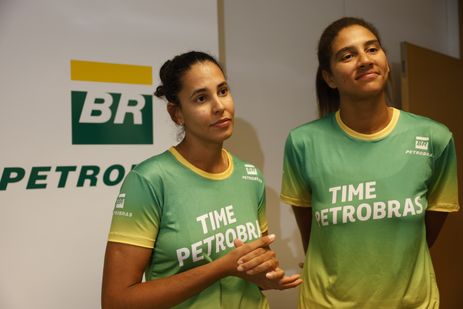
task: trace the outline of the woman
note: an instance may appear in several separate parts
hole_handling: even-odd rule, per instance
[[[157,88],[155,96],[167,98],[167,109],[173,121],[184,128],[184,138],[178,145],[137,165],[125,180],[115,206],[106,252],[103,278],[102,303],[104,308],[210,308],[268,308],[267,300],[259,288],[287,289],[296,286],[301,282],[298,275],[285,276],[268,245],[273,241],[274,235],[260,237],[268,232],[265,216],[265,189],[261,174],[253,165],[241,161],[223,149],[223,142],[232,135],[234,112],[233,100],[221,67],[213,57],[201,52],[190,52],[175,57],[172,61],[167,61],[160,70],[162,85]],[[147,282],[142,282],[143,272]]]
[[[386,89],[390,68],[377,31],[372,25],[360,18],[340,18],[327,27],[320,38],[318,50],[317,94],[321,119],[303,125],[291,131],[286,141],[281,198],[285,203],[292,205],[306,252],[299,303],[300,308],[439,308],[439,296],[426,238],[428,234],[430,244],[437,234],[446,213],[458,210],[455,146],[452,135],[446,127],[431,120],[390,107],[387,102]]]

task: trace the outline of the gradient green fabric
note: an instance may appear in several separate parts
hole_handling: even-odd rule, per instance
[[[146,280],[152,280],[176,274],[209,262],[218,258],[234,248],[233,240],[239,238],[246,242],[260,237],[262,232],[267,232],[267,223],[265,215],[265,185],[261,173],[252,165],[244,162],[224,151],[230,163],[227,170],[219,174],[206,173],[192,165],[177,152],[174,147],[139,164],[126,176],[115,206],[109,237],[109,241],[125,243],[149,248],[153,248],[152,260],[145,273]],[[256,285],[236,277],[227,277],[216,282],[200,293],[174,308],[268,308],[267,300]]]
[[[446,127],[430,119],[394,109],[392,119],[387,127],[372,135],[360,134],[348,128],[339,117],[339,112],[296,128],[290,132],[285,147],[281,200],[287,204],[303,207],[312,207],[313,218],[310,240],[303,271],[303,284],[300,291],[299,308],[439,308],[439,296],[432,264],[426,241],[424,215],[427,210],[451,212],[459,209],[458,202],[455,149],[452,135]]]

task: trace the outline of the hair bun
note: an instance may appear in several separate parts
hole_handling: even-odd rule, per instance
[[[155,96],[160,98],[164,96],[165,96],[165,90],[163,85],[161,85],[157,87],[154,93]]]

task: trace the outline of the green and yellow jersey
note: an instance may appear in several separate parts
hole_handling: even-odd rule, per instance
[[[292,130],[287,139],[285,147],[281,200],[290,205],[312,208],[313,215],[310,241],[305,264],[298,308],[438,308],[439,296],[432,264],[426,241],[425,212],[430,210],[450,212],[459,210],[458,202],[455,148],[452,135],[446,127],[430,119],[394,109],[392,119],[386,128],[372,135],[361,134],[350,129],[341,120],[338,112]]]
[[[228,157],[229,165],[226,171],[216,174],[207,173],[193,166],[172,147],[168,150],[137,165],[126,177],[115,205],[109,237],[109,241],[129,244],[153,249],[151,261],[146,270],[145,275],[146,281],[173,275],[204,264],[221,257],[234,248],[234,239],[240,239],[246,242],[259,238],[263,232],[267,232],[267,223],[265,215],[265,185],[260,171],[254,166],[244,162],[224,151]],[[174,308],[268,308],[267,300],[256,285],[236,277],[226,277]]]

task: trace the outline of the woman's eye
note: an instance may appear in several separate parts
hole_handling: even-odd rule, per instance
[[[370,53],[376,53],[379,49],[376,47],[371,47],[366,50]]]
[[[341,59],[343,61],[347,61],[351,59],[352,59],[353,55],[351,54],[344,54]]]
[[[223,88],[219,90],[219,95],[224,96],[228,94],[229,90],[228,88]]]
[[[195,98],[197,99],[194,101],[201,103],[205,102],[207,98],[205,95],[201,95]]]

